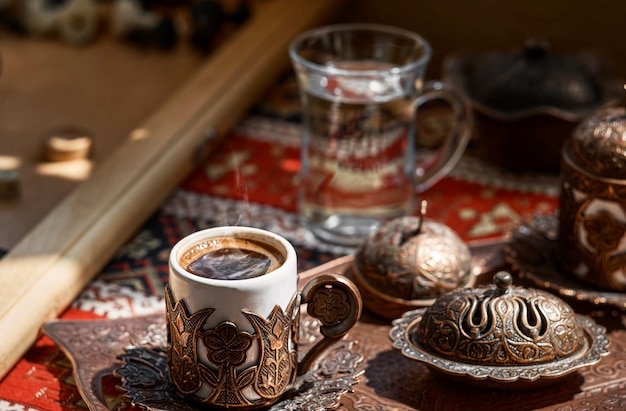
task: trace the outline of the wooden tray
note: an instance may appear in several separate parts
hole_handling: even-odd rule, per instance
[[[344,2],[333,0],[269,0],[259,2],[260,7],[252,13],[251,19],[220,47],[161,105],[152,111],[97,168],[90,178],[73,190],[0,260],[0,336],[0,379],[4,376],[35,340],[43,322],[56,316],[67,307],[124,242],[153,212],[170,192],[195,165],[199,154],[210,151],[260,97],[263,93],[289,65],[287,49],[291,39],[304,30],[327,22]]]

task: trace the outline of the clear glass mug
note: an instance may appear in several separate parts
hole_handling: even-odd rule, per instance
[[[431,47],[421,36],[403,29],[373,24],[341,24],[314,29],[301,34],[292,41],[289,52],[296,74],[302,100],[305,131],[302,143],[298,206],[305,223],[318,238],[328,242],[348,246],[357,246],[376,228],[389,219],[414,214],[417,202],[417,195],[432,186],[453,169],[469,142],[473,117],[465,97],[452,86],[440,81],[424,82],[424,75],[431,56]],[[444,100],[452,107],[456,120],[445,141],[433,155],[417,164],[415,148],[415,124],[418,107],[431,100]]]

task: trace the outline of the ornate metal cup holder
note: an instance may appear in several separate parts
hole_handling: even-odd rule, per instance
[[[505,366],[464,363],[440,357],[432,353],[418,342],[415,337],[416,329],[426,309],[422,308],[405,313],[402,317],[393,321],[393,326],[390,332],[390,337],[393,342],[393,347],[400,350],[404,357],[421,362],[438,374],[450,378],[460,379],[464,382],[491,388],[509,388],[513,389],[532,388],[553,383],[558,381],[581,368],[595,364],[600,361],[601,357],[607,354],[609,342],[602,327],[586,316],[577,315],[577,319],[584,331],[585,343],[583,347],[576,355],[563,359],[543,364]]]
[[[42,329],[66,354],[74,366],[74,376],[81,395],[92,411],[108,411],[101,385],[104,377],[114,374],[122,379],[121,389],[132,404],[147,410],[198,410],[203,408],[189,400],[182,399],[174,390],[167,376],[165,313],[146,316],[112,320],[83,320],[71,321],[57,320],[46,323]],[[297,379],[294,388],[270,410],[290,409],[324,410],[336,408],[344,394],[350,392],[363,372],[363,356],[358,352],[356,342],[346,339],[336,343],[319,357],[308,372]],[[300,329],[300,343],[303,354],[319,337],[317,320],[303,313]]]
[[[309,372],[297,378],[295,386],[284,395],[282,399],[268,409],[273,411],[301,409],[322,411],[336,408],[342,396],[352,390],[351,386],[358,381],[358,376],[363,372],[356,369],[363,358],[352,350],[353,341],[340,341],[320,358]],[[122,360],[122,365],[113,372],[122,380],[121,388],[134,406],[153,411],[169,410],[174,411],[190,411],[210,409],[180,395],[168,377],[167,354],[163,347],[138,346],[128,348],[118,358]]]

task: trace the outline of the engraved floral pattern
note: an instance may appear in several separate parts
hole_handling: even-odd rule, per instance
[[[207,349],[207,355],[208,365],[204,363],[199,364],[203,381],[213,390],[209,398],[212,402],[226,406],[237,405],[248,405],[252,403],[242,394],[245,388],[251,384],[256,368],[255,366],[240,369],[236,366],[242,365],[246,361],[248,351],[255,337],[248,333],[240,330],[234,323],[226,321],[219,324],[213,329],[202,332],[200,337]]]
[[[321,372],[325,375],[329,375],[348,374],[354,371],[355,365],[361,361],[361,355],[349,350],[343,350],[338,352],[335,356],[328,358],[320,364]]]
[[[564,161],[561,176],[561,190],[559,220],[559,256],[565,270],[576,280],[580,280],[592,286],[611,290],[622,291],[626,290],[624,275],[626,271],[626,252],[622,243],[626,235],[626,224],[620,221],[626,209],[626,185],[616,179],[611,180],[590,174],[568,161]]]
[[[585,380],[589,382],[589,387],[596,387],[598,382],[594,380],[600,373],[594,373],[588,366],[598,363],[602,357],[609,355],[608,347],[610,343],[604,327],[595,323],[591,318],[575,314],[576,319],[584,331],[587,342],[581,352],[575,355],[540,364],[530,363],[513,366],[509,364],[495,363],[482,363],[478,364],[466,361],[459,357],[448,357],[433,352],[430,346],[423,345],[416,337],[425,314],[427,307],[407,312],[400,318],[393,321],[391,330],[389,335],[393,343],[393,347],[399,350],[405,357],[420,361],[429,367],[455,377],[466,377],[476,383],[483,383],[492,388],[494,383],[505,384],[516,382],[522,383],[533,383],[545,378],[552,382],[577,370],[581,370]],[[609,382],[610,378],[603,375],[601,379]],[[471,391],[473,401],[475,391]],[[483,397],[485,401],[492,397]],[[441,397],[448,394],[440,393]],[[508,335],[503,332],[502,337]],[[523,397],[518,400],[524,402]],[[575,392],[579,390],[577,385]]]
[[[318,361],[314,369],[297,380],[291,395],[282,398],[269,410],[274,411],[296,410],[301,411],[316,411],[324,409],[336,409],[339,405],[340,400],[344,394],[351,392],[359,377],[363,372],[362,366],[363,356],[354,351],[352,342],[343,340],[326,352]],[[198,409],[197,405],[181,396],[169,381],[165,352],[149,346],[131,346],[120,358],[122,364],[114,373],[122,379],[121,388],[132,402],[148,410],[194,411]]]
[[[204,322],[215,311],[212,308],[204,309],[191,314],[182,300],[174,304],[173,296],[169,287],[166,287],[167,325],[168,340],[172,348],[169,352],[169,362],[171,369],[170,376],[178,389],[184,393],[192,393],[197,391],[201,387],[202,383],[198,366],[198,355],[195,340],[195,336]]]
[[[457,288],[471,285],[474,280],[471,275],[471,255],[467,247],[454,231],[444,225],[412,216],[397,219],[387,223],[369,237],[357,251],[355,255],[355,267],[365,288],[371,288],[389,296],[409,300],[413,299],[432,298]],[[380,312],[377,306],[374,312]],[[376,305],[378,301],[370,303]]]
[[[527,290],[517,287],[511,287],[502,296],[496,290],[464,289],[447,298],[441,296],[426,312],[416,331],[415,336],[418,342],[433,352],[448,358],[479,364],[522,365],[544,363],[565,358],[583,349],[585,340],[573,310],[564,303],[560,304],[550,295],[538,290]]]
[[[324,325],[334,325],[347,317],[350,312],[350,301],[346,293],[342,289],[330,287],[326,287],[316,292],[309,304],[308,312],[315,317],[321,320]]]
[[[180,300],[174,305],[171,292],[167,291],[168,320],[167,325],[171,346],[169,350],[170,362],[170,377],[175,385],[182,393],[198,395],[201,388],[208,388],[208,392],[198,398],[204,402],[221,405],[225,407],[246,408],[268,405],[276,401],[295,381],[298,368],[296,348],[294,337],[298,330],[299,306],[300,298],[298,294],[294,295],[285,313],[277,304],[267,318],[246,310],[242,312],[256,331],[252,334],[239,329],[236,323],[228,321],[221,322],[212,328],[201,329],[202,324],[213,313],[213,309],[202,310],[190,315],[184,301]],[[200,359],[197,346],[203,346],[207,349]]]
[[[608,252],[616,249],[618,246],[626,231],[626,227],[615,220],[615,219],[609,212],[601,211],[596,214],[583,219],[583,225],[587,233],[587,240],[590,245],[601,252]]]
[[[298,299],[293,297],[285,313],[277,305],[272,311],[267,319],[248,311],[243,312],[255,329],[256,334],[265,336],[261,342],[261,349],[258,372],[254,382],[255,391],[264,398],[271,399],[276,398],[295,382],[297,367],[297,355],[293,341],[296,330],[293,326],[293,319],[297,318]]]
[[[214,330],[210,330],[204,333],[202,338],[207,348],[208,356],[209,361],[224,367],[231,365],[240,365],[245,361],[247,349],[251,346],[253,338],[250,334],[243,332],[239,332],[236,326],[230,322],[225,322],[218,325]]]

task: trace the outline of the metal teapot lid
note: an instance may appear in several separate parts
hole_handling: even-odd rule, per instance
[[[487,54],[475,65],[474,69],[471,93],[474,99],[493,109],[508,112],[513,112],[541,106],[554,107],[567,110],[585,109],[598,104],[602,99],[602,91],[591,73],[580,60],[578,56],[562,54],[551,53],[549,44],[545,41],[529,40],[523,49],[510,52]]]

